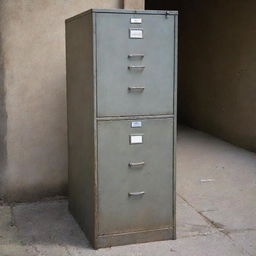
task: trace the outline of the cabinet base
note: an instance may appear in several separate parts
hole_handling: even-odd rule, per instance
[[[148,231],[142,231],[125,233],[108,235],[98,236],[94,245],[95,250],[96,249],[114,246],[141,243],[158,241],[165,240],[174,240],[176,239],[176,235],[173,229],[169,228],[165,228],[165,229],[152,230]]]

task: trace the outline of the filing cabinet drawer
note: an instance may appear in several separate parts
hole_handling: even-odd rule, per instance
[[[115,14],[106,13],[102,14],[96,14],[96,30],[97,38],[96,42],[97,80],[97,113],[98,117],[107,116],[153,115],[169,114],[173,114],[174,68],[175,41],[174,32],[174,16],[133,14]],[[141,19],[141,24],[137,24],[131,23],[131,18],[137,18]],[[134,35],[134,39],[129,37]]]
[[[134,231],[167,228],[171,226],[172,214],[172,207],[173,157],[173,120],[171,119],[150,119],[140,120],[136,124],[132,120],[98,121],[98,194],[99,234],[109,234]]]

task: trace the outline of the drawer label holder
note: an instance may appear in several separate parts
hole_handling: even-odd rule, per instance
[[[142,121],[132,121],[131,124],[132,129],[133,128],[137,128],[142,127]]]
[[[131,18],[130,21],[131,24],[141,24],[142,22],[142,18]]]
[[[129,33],[129,37],[132,39],[143,39],[143,29],[139,28],[130,28]]]
[[[143,136],[145,135],[141,134],[133,134],[129,135],[129,143],[132,144],[143,144]]]

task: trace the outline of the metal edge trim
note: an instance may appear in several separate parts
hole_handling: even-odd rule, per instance
[[[68,22],[74,21],[73,20],[78,18],[81,16],[87,15],[93,13],[103,13],[122,14],[141,14],[160,15],[166,15],[166,13],[169,15],[178,15],[178,11],[158,10],[134,10],[116,9],[90,9],[86,11],[78,14],[65,20],[66,24]]]
[[[174,60],[174,87],[174,97],[173,102],[174,106],[174,118],[173,137],[173,208],[173,236],[175,240],[176,238],[176,152],[177,132],[177,75],[178,69],[177,71],[178,65],[177,66],[178,60],[178,16],[176,16],[174,20],[174,39],[175,37],[174,50],[175,57]]]
[[[117,233],[111,234],[99,235],[98,238],[105,237],[121,236],[128,235],[143,233],[149,232],[153,232],[164,231],[173,230],[172,227],[166,227],[168,228],[152,229],[146,230],[130,231],[132,232]]]
[[[132,116],[116,116],[100,117],[96,117],[97,121],[107,121],[124,120],[129,120],[150,119],[159,119],[174,118],[174,115],[132,115],[134,116],[130,115]]]
[[[145,14],[162,15],[166,15],[166,12],[169,15],[177,15],[178,13],[178,11],[176,10],[139,10],[121,9],[100,9],[94,8],[90,10],[88,10],[97,13],[117,13],[134,14]]]
[[[123,245],[134,244],[150,242],[157,241],[171,240],[175,238],[173,236],[173,232],[172,228],[164,228],[152,230],[135,231],[123,233],[102,235],[98,236],[94,247],[96,249],[109,247],[114,246]]]
[[[92,24],[93,40],[92,39],[93,54],[93,103],[94,127],[94,239],[93,243],[95,244],[99,228],[98,213],[98,160],[98,135],[97,128],[98,130],[96,117],[97,115],[97,46],[96,25],[96,15],[93,13],[91,13]]]

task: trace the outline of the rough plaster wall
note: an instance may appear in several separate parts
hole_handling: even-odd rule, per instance
[[[182,19],[181,28],[181,49],[180,104],[181,116],[184,121],[194,127],[213,134],[233,143],[256,152],[256,74],[255,70],[256,66],[256,53],[255,49],[256,41],[256,20],[255,16],[256,6],[256,2],[252,0],[240,1],[242,0],[225,1],[217,0],[213,1],[195,0],[181,0]]]
[[[253,0],[230,0],[226,1],[222,0],[181,0],[177,1],[169,1],[167,4],[162,1],[153,4],[152,1],[148,1],[147,8],[169,9],[178,8],[179,12],[179,78],[178,105],[179,117],[182,121],[195,128],[206,131],[232,143],[256,152],[256,71],[256,53],[255,49],[256,41],[256,2]]]
[[[2,35],[1,31],[3,30],[3,25],[0,21],[0,200],[3,196],[3,192],[4,193],[3,189],[3,185],[5,182],[3,173],[6,167],[7,158],[6,139],[6,130],[7,122],[6,124],[7,116],[5,104],[5,97],[4,76],[4,60],[3,62],[4,57],[2,43]],[[1,13],[1,8],[0,11]]]
[[[124,9],[138,9],[142,10],[145,9],[145,1],[143,0],[124,0]]]
[[[6,155],[1,161],[1,178],[5,178],[1,188],[4,198],[9,201],[20,201],[37,200],[43,197],[55,195],[62,195],[66,193],[67,175],[67,139],[66,114],[65,49],[64,20],[69,17],[91,8],[120,8],[122,1],[117,0],[0,0],[1,48],[1,85],[0,89],[1,109],[1,134],[1,152],[4,148],[3,137],[6,141]],[[5,118],[5,107],[8,114],[6,130],[2,122]],[[5,88],[6,93],[5,106],[2,106],[2,97]],[[6,166],[2,168],[4,163],[7,159]],[[3,78],[2,71],[5,74]]]

